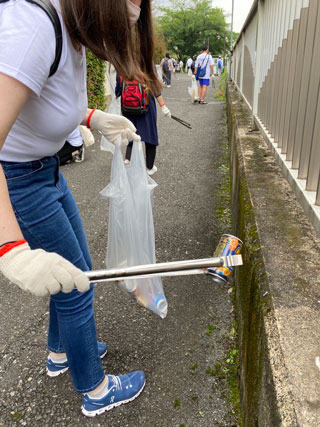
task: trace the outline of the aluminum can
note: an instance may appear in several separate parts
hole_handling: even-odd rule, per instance
[[[235,236],[228,234],[223,234],[218,244],[213,256],[218,257],[232,255],[236,255],[240,253],[243,243],[240,239]],[[208,268],[208,272],[212,277],[213,280],[219,283],[223,284],[227,283],[232,274],[233,268],[231,267],[211,267],[213,268]]]

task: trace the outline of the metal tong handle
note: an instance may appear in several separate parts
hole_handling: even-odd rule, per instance
[[[171,115],[171,118],[177,121],[177,122],[190,129],[192,129],[191,124],[190,124],[187,122],[175,116]]]
[[[115,269],[99,270],[84,272],[91,282],[96,282],[111,281],[133,279],[163,276],[175,276],[193,274],[207,274],[207,269],[211,267],[230,267],[242,265],[242,259],[241,255],[228,255],[230,256],[222,257],[210,258],[195,260],[190,260],[153,264],[140,265]]]

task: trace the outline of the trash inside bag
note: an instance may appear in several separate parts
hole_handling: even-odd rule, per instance
[[[193,78],[192,77],[191,83],[191,87],[188,87],[188,89],[189,95],[190,95],[193,102],[196,101],[198,101],[198,88],[196,80]]]
[[[99,193],[109,200],[108,242],[106,260],[107,268],[117,268],[155,263],[155,250],[154,229],[152,209],[153,193],[157,183],[147,174],[141,142],[134,142],[130,163],[125,165],[121,150],[121,143],[119,139],[115,145],[111,171],[111,177],[109,185]],[[164,294],[161,278],[157,277],[150,278],[130,279],[120,283],[121,287],[131,293],[136,299],[138,303],[156,313],[162,318],[166,317],[168,307],[166,298]],[[112,151],[109,147],[105,146],[105,149]]]

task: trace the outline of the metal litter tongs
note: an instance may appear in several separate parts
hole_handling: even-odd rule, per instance
[[[173,115],[171,115],[172,120],[173,119],[182,125],[190,129],[192,129],[191,123],[190,125],[188,122],[187,122]]]
[[[211,275],[207,268],[216,267],[232,267],[242,265],[242,256],[240,255],[230,255],[223,257],[210,258],[161,263],[141,265],[130,267],[119,268],[115,269],[99,270],[84,272],[91,282],[95,282],[116,281],[123,280],[144,278],[162,276],[176,276],[202,274],[206,274]]]

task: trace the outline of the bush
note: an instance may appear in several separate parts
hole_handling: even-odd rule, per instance
[[[221,74],[221,78],[219,84],[217,92],[214,94],[214,98],[218,100],[225,100],[226,98],[226,82],[228,74],[227,72],[227,68],[225,68],[224,72]]]
[[[104,81],[105,83],[105,70],[106,66],[104,61],[99,60],[91,51],[87,50],[86,52],[87,64],[87,83],[88,105],[89,108],[96,108],[100,109],[104,111],[106,107],[105,90]]]

